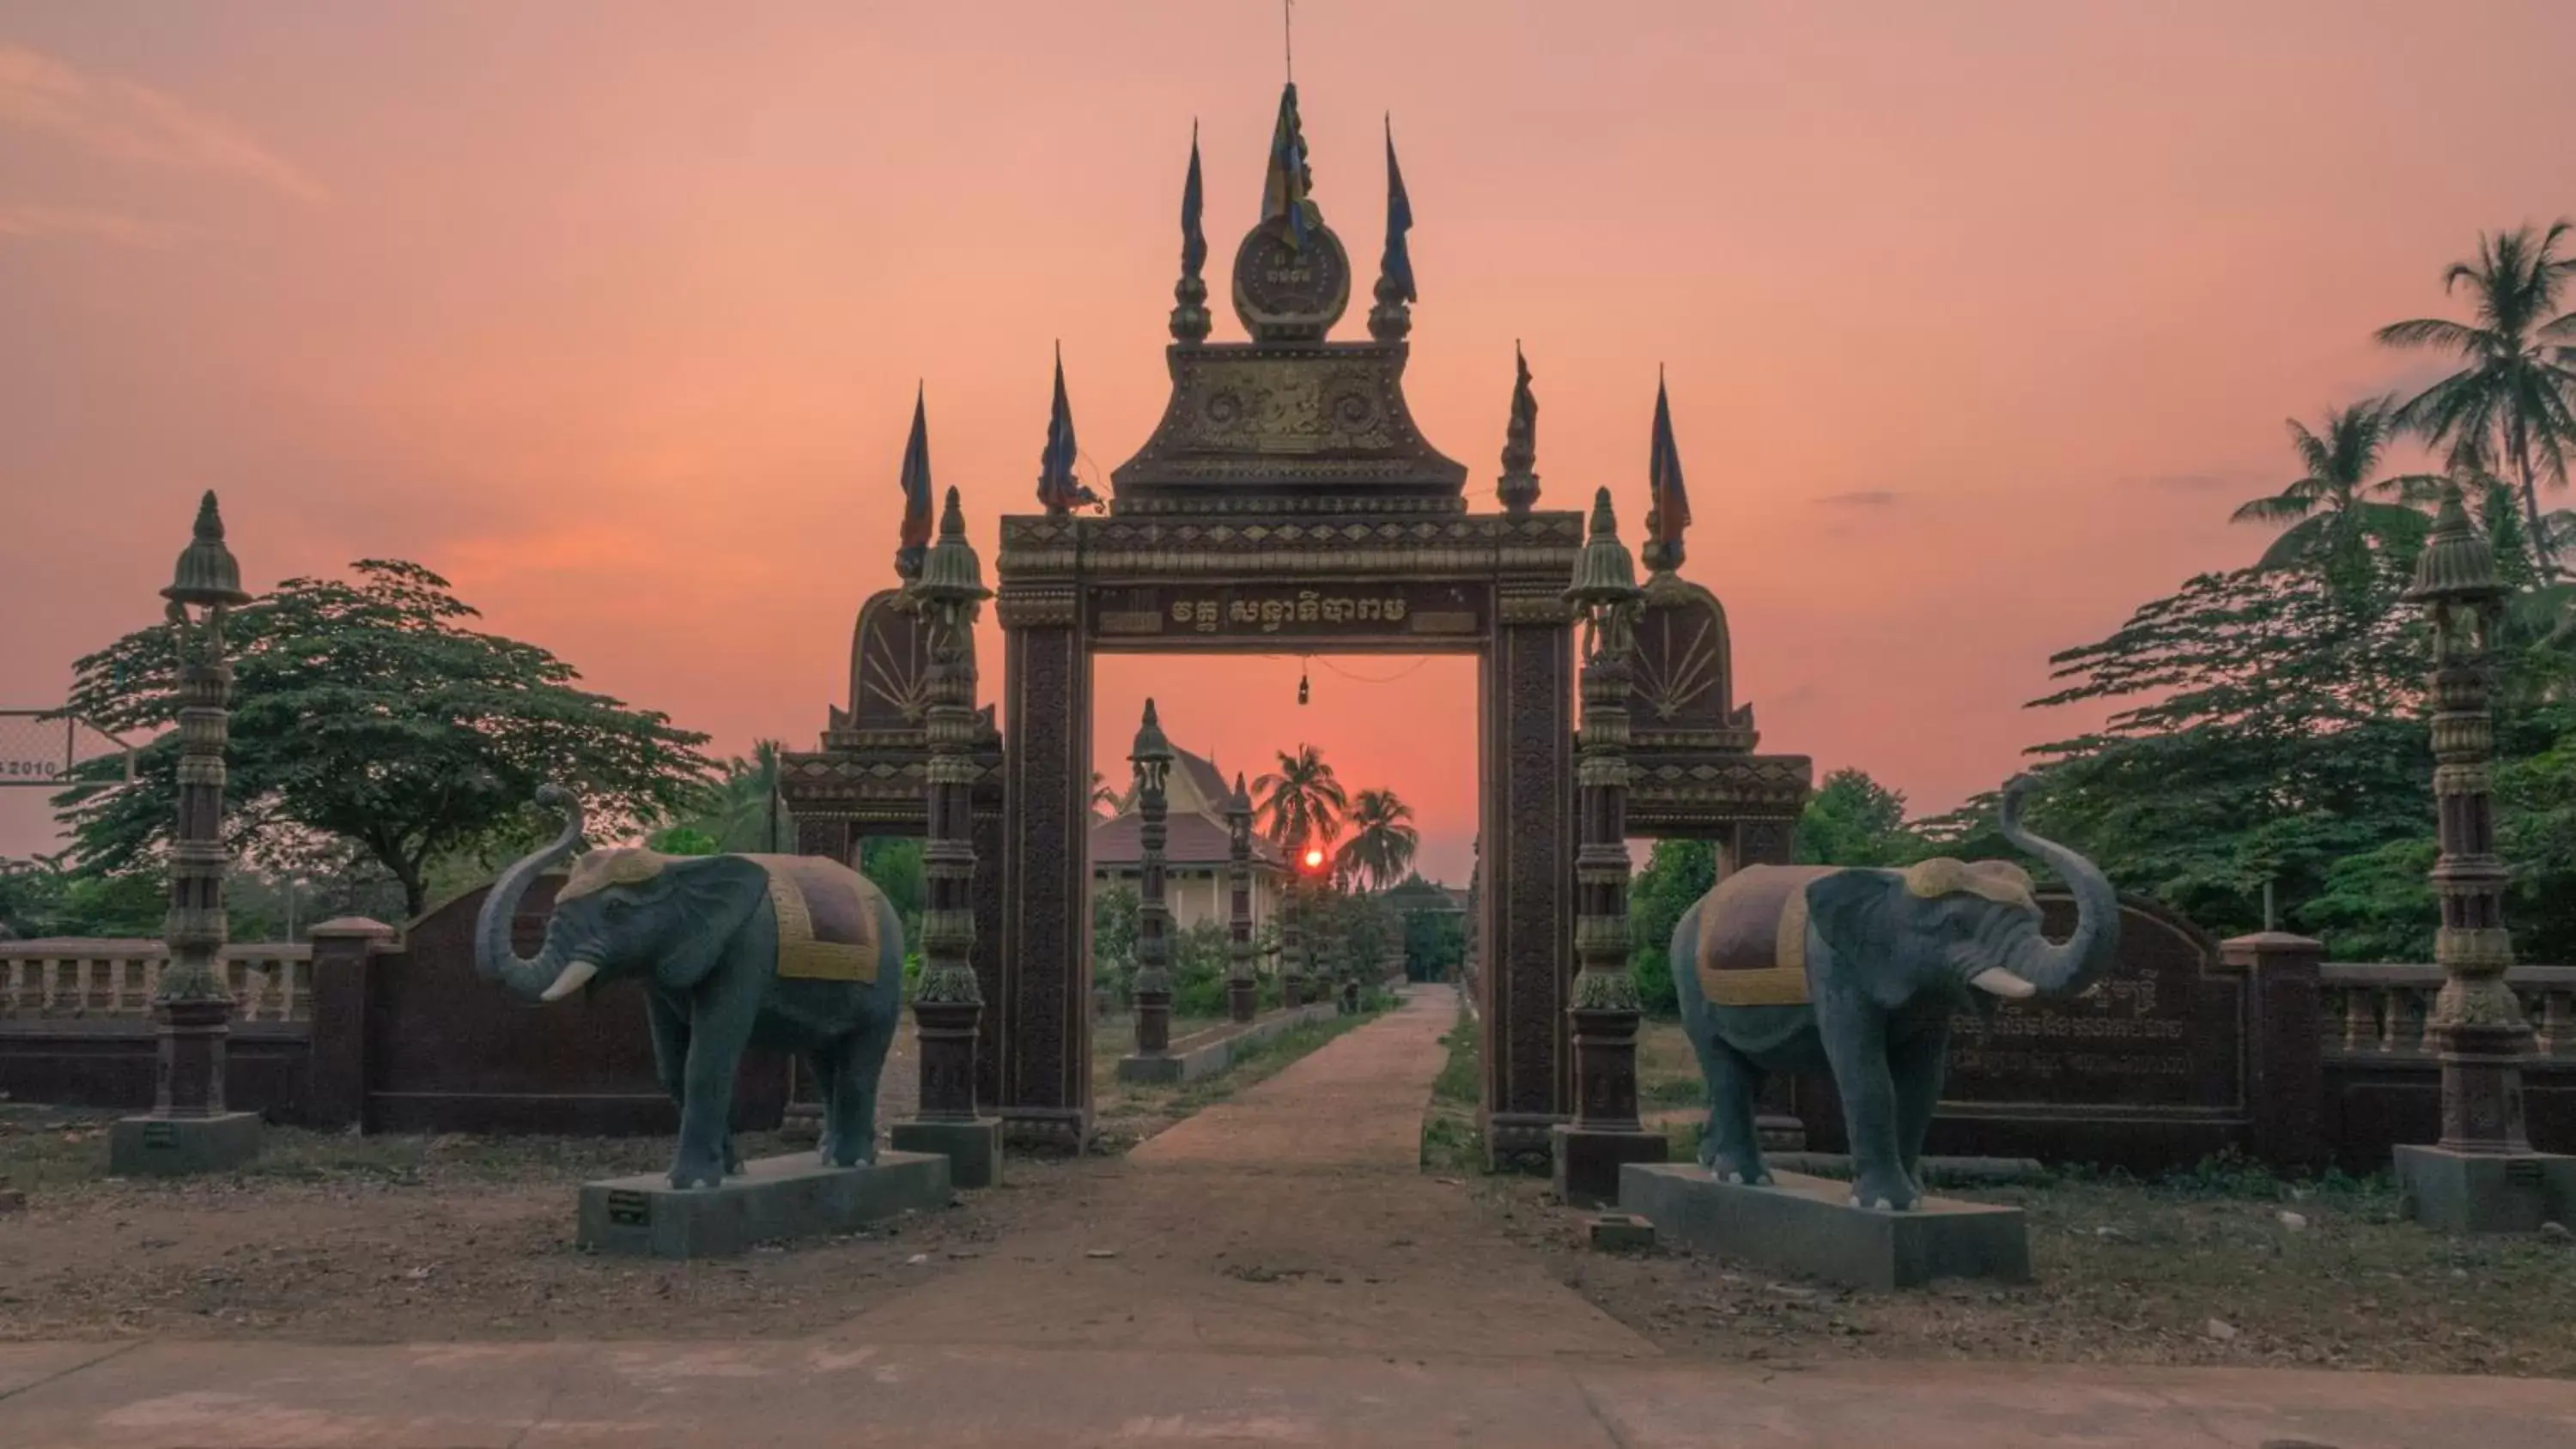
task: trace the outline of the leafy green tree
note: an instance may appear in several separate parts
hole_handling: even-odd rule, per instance
[[[1450,973],[1463,962],[1465,945],[1465,917],[1457,912],[1414,911],[1403,916],[1405,951],[1411,969],[1418,979],[1435,982],[1449,979]]]
[[[911,837],[865,837],[861,843],[860,872],[884,892],[900,918],[908,941],[918,944],[925,892],[923,868],[924,841]]]
[[[1708,841],[1667,839],[1654,842],[1647,866],[1633,877],[1630,890],[1631,969],[1647,1012],[1668,1017],[1679,1011],[1669,960],[1669,947],[1680,917],[1715,884],[1716,848]]]
[[[578,688],[578,672],[542,648],[471,629],[476,613],[430,570],[401,561],[361,560],[351,581],[294,578],[232,613],[226,627],[235,676],[228,757],[227,844],[254,867],[327,836],[352,845],[400,886],[407,914],[425,909],[433,862],[497,845],[514,846],[551,829],[531,802],[539,784],[556,780],[581,798],[590,818],[608,827],[671,818],[704,780],[703,736],[673,727],[665,716]],[[83,874],[112,875],[158,866],[174,822],[177,731],[169,729],[139,753],[135,784],[121,785],[121,761],[91,761],[55,803],[74,833],[73,858]],[[176,722],[174,634],[167,626],[140,630],[79,661],[70,707],[105,730],[143,734]]]
[[[703,856],[721,853],[723,847],[716,837],[694,826],[682,825],[665,828],[648,837],[649,848],[664,854],[678,856]]]
[[[2259,569],[2318,568],[2344,594],[2362,603],[2372,571],[2369,555],[2375,546],[2411,552],[2420,547],[2430,522],[2417,506],[2435,500],[2441,479],[2422,474],[2376,478],[2380,458],[2399,432],[2393,400],[2374,397],[2324,414],[2322,436],[2293,418],[2285,423],[2305,473],[2273,494],[2247,502],[2235,511],[2233,521],[2257,523],[2284,529],[2255,566]]]
[[[1352,832],[1337,853],[1337,871],[1380,890],[1403,878],[1410,867],[1418,846],[1419,834],[1413,823],[1413,810],[1390,790],[1363,788],[1351,802],[1348,823]]]
[[[1921,838],[1906,827],[1904,794],[1881,785],[1860,768],[1846,767],[1830,773],[1804,806],[1796,835],[1796,859],[1799,863],[1856,866],[1891,866],[1908,864],[1927,853]]]
[[[1095,888],[1092,895],[1093,920],[1092,967],[1094,985],[1108,987],[1112,1001],[1124,1005],[1131,997],[1141,899],[1135,886],[1124,882],[1114,882]]]
[[[2432,349],[2455,358],[2462,366],[2403,405],[2398,421],[2451,448],[2453,460],[2494,470],[2509,466],[2522,508],[2526,542],[2533,546],[2541,580],[2554,583],[2559,571],[2538,504],[2538,481],[2566,484],[2568,451],[2576,442],[2576,312],[2560,311],[2560,297],[2576,267],[2576,257],[2558,254],[2572,224],[2562,219],[2537,234],[2532,226],[2480,236],[2477,256],[2451,265],[2442,276],[2446,294],[2466,289],[2473,317],[2469,323],[2440,318],[2412,319],[2381,328],[2376,335],[2387,346]]]

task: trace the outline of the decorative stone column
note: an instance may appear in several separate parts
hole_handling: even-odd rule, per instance
[[[1252,809],[1241,772],[1224,806],[1229,832],[1230,882],[1228,1006],[1231,1020],[1249,1024],[1257,1014],[1257,985],[1255,977],[1252,900],[1251,836]]]
[[[224,885],[230,861],[222,839],[231,668],[224,655],[226,614],[252,597],[241,589],[238,565],[226,546],[216,496],[210,489],[202,498],[192,541],[177,559],[174,582],[162,591],[174,636],[179,697],[176,825],[169,852],[170,905],[163,932],[170,959],[161,975],[153,1005],[157,1039],[155,1104],[150,1115],[119,1120],[111,1129],[110,1172],[116,1175],[171,1175],[233,1169],[257,1157],[261,1134],[260,1116],[226,1108],[226,1051],[232,1002],[218,959],[229,934]]]
[[[925,675],[928,819],[923,853],[924,901],[919,946],[923,967],[913,1004],[918,1038],[920,1091],[917,1117],[892,1127],[889,1143],[898,1150],[938,1153],[950,1157],[952,1184],[968,1189],[998,1183],[1002,1170],[1001,1121],[978,1116],[975,1089],[978,1026],[984,1003],[970,957],[976,940],[972,803],[977,681],[973,628],[982,601],[992,596],[981,581],[979,560],[965,534],[958,489],[948,488],[938,535],[917,577],[906,582],[909,605],[924,612],[933,636]]]
[[[2406,599],[2426,605],[2434,643],[2432,740],[2440,854],[2430,874],[2442,909],[2434,955],[2447,976],[2430,1013],[2426,1034],[2440,1065],[2442,1137],[2436,1146],[2399,1145],[2394,1166],[2412,1215],[2425,1225],[2453,1232],[2531,1231],[2576,1209],[2576,1157],[2533,1153],[2524,1125],[2521,1062],[2532,1050],[2533,1036],[2503,976],[2514,960],[2501,900],[2510,873],[2494,853],[2490,636],[2510,591],[2496,575],[2492,546],[2470,522],[2458,486],[2448,486]]]
[[[1281,980],[1283,1009],[1294,1010],[1303,1004],[1307,963],[1300,913],[1303,873],[1297,857],[1298,845],[1292,842],[1289,874],[1282,888],[1279,922],[1280,926],[1279,976]]]
[[[1172,988],[1169,972],[1170,912],[1166,896],[1167,780],[1176,754],[1160,729],[1153,701],[1148,698],[1130,756],[1140,821],[1140,882],[1134,992],[1136,1057],[1159,1058],[1168,1054]]]
[[[1553,1128],[1553,1174],[1556,1193],[1572,1206],[1616,1204],[1622,1164],[1667,1160],[1666,1138],[1643,1128],[1638,1113],[1635,1052],[1642,1003],[1629,969],[1628,886],[1631,871],[1625,833],[1632,630],[1644,593],[1635,583],[1632,560],[1618,538],[1607,488],[1597,491],[1587,542],[1565,597],[1583,619],[1582,718],[1578,734],[1577,973],[1569,1013],[1575,1057],[1576,1107],[1574,1121]]]

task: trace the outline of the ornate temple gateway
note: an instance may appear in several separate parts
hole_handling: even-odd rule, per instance
[[[1575,967],[1574,664],[1567,585],[1584,540],[1584,514],[1536,508],[1535,406],[1522,368],[1503,448],[1499,514],[1467,511],[1466,470],[1423,438],[1402,393],[1415,288],[1405,239],[1412,217],[1389,141],[1387,234],[1364,340],[1330,340],[1352,297],[1351,260],[1312,196],[1293,83],[1282,95],[1260,216],[1238,246],[1228,280],[1246,342],[1212,342],[1195,141],[1182,210],[1183,249],[1167,358],[1173,388],[1161,422],[1132,458],[1113,470],[1105,512],[1083,512],[1060,381],[1039,490],[1044,513],[1002,518],[996,603],[1006,642],[1000,723],[981,713],[970,742],[975,940],[970,956],[982,997],[975,1100],[1018,1134],[1078,1142],[1090,1127],[1088,989],[1093,656],[1100,652],[1472,653],[1480,660],[1480,942],[1487,1150],[1500,1162],[1543,1157],[1574,1096],[1566,1010]],[[1645,613],[1637,628],[1629,816],[1643,834],[1715,839],[1732,862],[1785,861],[1811,772],[1806,757],[1757,755],[1751,708],[1734,703],[1726,615],[1710,592],[1677,576],[1686,514],[1670,432],[1659,405]],[[854,635],[846,706],[833,708],[819,751],[788,756],[785,787],[805,851],[854,861],[864,837],[923,834],[930,781],[926,626],[891,587],[866,601]],[[917,569],[930,515],[925,443],[918,413],[905,478],[910,505],[898,574]]]

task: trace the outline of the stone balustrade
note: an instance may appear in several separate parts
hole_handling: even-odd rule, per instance
[[[2429,964],[2325,963],[2320,970],[2322,1044],[2329,1057],[2432,1057],[2424,1037],[2426,1020],[2445,978],[2441,967]],[[2576,1057],[2576,966],[2522,965],[2511,968],[2506,977],[2536,1035],[2534,1050],[2540,1055]]]
[[[149,1020],[154,992],[170,955],[162,941],[140,939],[55,939],[0,943],[0,1020],[74,1019]],[[309,1021],[311,1016],[311,948],[300,943],[245,943],[225,947],[220,954],[222,970],[236,1003],[231,1019],[236,1022]]]

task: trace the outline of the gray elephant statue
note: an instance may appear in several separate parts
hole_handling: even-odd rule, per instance
[[[541,949],[533,961],[514,954],[510,924],[533,878],[571,853],[583,829],[579,806],[551,784],[536,799],[565,812],[567,824],[551,843],[502,872],[480,909],[475,930],[479,974],[530,1000],[554,1003],[597,982],[635,977],[644,986],[659,1080],[680,1108],[679,1146],[669,1180],[678,1188],[710,1187],[743,1169],[729,1132],[731,1101],[740,1063],[753,1047],[801,1054],[809,1063],[825,1107],[820,1157],[828,1165],[852,1166],[876,1160],[875,1113],[879,1078],[900,1018],[905,945],[899,916],[878,887],[847,865],[817,857],[776,855],[670,856],[636,847],[582,853],[558,892]]]
[[[1931,859],[1905,869],[1754,865],[1732,872],[1683,914],[1674,933],[1670,960],[1685,1027],[1702,1065],[1711,1103],[1699,1160],[1724,1181],[1769,1184],[1755,1125],[1756,1102],[1767,1073],[1829,1070],[1841,1099],[1853,1162],[1853,1203],[1905,1211],[1921,1201],[1920,1153],[1943,1084],[1951,1015],[1968,1000],[2080,994],[2108,968],[2118,954],[2119,910],[2115,889],[2091,861],[2022,829],[2019,808],[2034,780],[2022,775],[2003,790],[1998,822],[2006,840],[2050,864],[2075,894],[2079,922],[2063,944],[2046,939],[2028,873],[2008,862]]]

